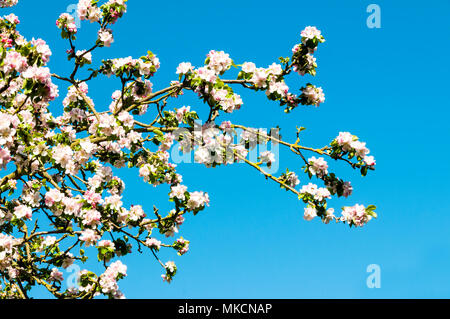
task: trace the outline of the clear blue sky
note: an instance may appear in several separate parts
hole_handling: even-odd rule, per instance
[[[444,0],[414,1],[321,1],[161,1],[129,0],[127,14],[114,26],[115,44],[94,55],[94,62],[107,57],[142,56],[150,49],[160,57],[161,69],[153,79],[156,88],[161,88],[175,78],[175,69],[179,62],[190,61],[198,67],[210,49],[226,50],[237,63],[252,61],[265,68],[280,56],[288,56],[293,45],[300,40],[299,32],[307,25],[316,25],[327,39],[317,53],[319,68],[316,78],[290,78],[290,87],[299,87],[307,80],[325,88],[326,102],[319,108],[300,108],[286,116],[281,107],[266,100],[263,94],[243,93],[244,105],[240,111],[223,119],[257,127],[282,127],[286,138],[292,138],[296,124],[307,127],[304,142],[311,145],[323,146],[341,131],[349,131],[366,141],[377,162],[377,171],[364,178],[340,165],[332,167],[355,185],[354,195],[348,200],[332,202],[335,207],[357,203],[378,205],[379,218],[362,229],[350,229],[343,224],[323,225],[320,221],[306,222],[302,219],[303,205],[292,195],[267,182],[254,169],[242,165],[212,169],[191,164],[181,165],[180,170],[189,189],[209,191],[212,206],[195,217],[188,218],[180,233],[191,242],[191,251],[182,257],[162,252],[163,260],[175,260],[180,269],[172,285],[163,283],[160,276],[162,270],[149,253],[125,258],[129,276],[119,284],[128,298],[407,298],[450,297],[450,208],[449,125],[449,65],[450,3]],[[62,74],[67,73],[66,43],[60,39],[55,20],[74,0],[48,2],[21,0],[14,11],[22,21],[20,29],[26,38],[40,37],[48,41],[54,53],[50,65],[53,71]],[[169,208],[166,188],[157,189],[140,183],[134,172],[126,172],[121,176],[127,181],[126,204],[139,203],[149,210],[154,204],[162,209]],[[90,86],[90,94],[100,109],[109,105],[114,82],[104,80]],[[366,288],[366,266],[377,263],[381,268],[381,289]],[[381,29],[368,29],[366,7],[374,2],[381,7]],[[79,49],[86,48],[95,36],[95,29],[85,22],[80,31]],[[280,156],[280,166],[300,171],[300,161],[284,151]],[[203,114],[205,106],[190,95],[172,106],[189,105]],[[302,183],[308,182],[306,175],[301,177]]]

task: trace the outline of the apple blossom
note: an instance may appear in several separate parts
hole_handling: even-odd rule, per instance
[[[313,54],[325,40],[320,29],[310,26],[302,31],[288,57],[283,57],[263,68],[250,61],[236,65],[229,54],[221,50],[210,50],[203,65],[195,67],[189,62],[180,62],[176,70],[177,78],[169,81],[165,89],[151,79],[160,69],[160,58],[150,51],[139,57],[128,56],[100,59],[98,48],[111,46],[114,41],[112,26],[127,12],[127,0],[79,0],[76,11],[81,20],[91,22],[95,31],[91,47],[82,47],[77,41],[79,31],[72,15],[63,12],[56,21],[56,28],[67,45],[66,57],[73,65],[67,74],[57,75],[48,65],[52,52],[49,45],[42,39],[27,40],[18,32],[19,18],[13,13],[0,18],[0,46],[3,53],[0,57],[0,170],[0,192],[2,203],[0,211],[0,297],[25,298],[33,285],[41,285],[57,298],[92,298],[101,295],[111,298],[125,298],[117,283],[127,275],[127,268],[120,259],[136,250],[150,253],[164,269],[161,279],[170,283],[178,271],[174,261],[163,262],[159,251],[170,247],[181,257],[190,250],[190,242],[182,237],[170,239],[180,233],[190,217],[206,210],[210,203],[209,193],[198,190],[189,191],[180,173],[184,165],[177,165],[174,150],[193,157],[195,162],[210,167],[243,163],[255,169],[266,178],[297,197],[304,208],[303,217],[307,220],[320,220],[326,224],[334,221],[360,227],[376,216],[374,205],[345,207],[340,215],[327,202],[333,197],[349,197],[354,191],[352,184],[334,175],[329,158],[347,164],[364,174],[375,169],[375,158],[371,156],[365,142],[347,132],[342,132],[328,145],[318,148],[302,145],[303,127],[297,127],[297,140],[293,143],[283,140],[277,129],[268,131],[219,120],[218,117],[238,112],[244,104],[244,90],[261,93],[264,98],[283,106],[286,114],[300,106],[320,106],[325,100],[323,89],[307,82],[297,93],[295,86],[289,87],[288,76],[316,75],[317,61]],[[140,182],[165,189],[170,206],[166,209],[128,202],[124,181],[116,175],[125,167],[141,177]],[[304,166],[306,178],[315,176],[323,186],[307,182],[300,186],[300,177],[288,168],[283,174],[269,173],[268,169],[279,157],[275,145],[287,148]],[[59,269],[90,260],[94,256],[103,270],[96,273],[87,269],[80,271],[78,288],[62,288],[63,274]],[[120,85],[111,90],[106,100],[93,100],[89,95],[90,81],[107,77],[119,80]],[[181,98],[191,93],[205,104],[185,106]],[[49,105],[60,95],[60,90],[65,90],[60,108]],[[12,7],[16,0],[0,0],[0,7]],[[237,77],[232,76],[231,68],[237,68]],[[92,68],[81,68],[88,63]]]

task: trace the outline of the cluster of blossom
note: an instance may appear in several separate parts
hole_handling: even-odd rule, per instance
[[[6,148],[4,148],[0,147],[0,169],[5,169],[7,164],[11,161],[11,156],[10,151]]]
[[[100,29],[98,32],[98,39],[99,43],[101,46],[110,47],[114,40],[113,34],[111,29]]]
[[[336,177],[334,173],[322,177],[323,181],[324,180],[326,186],[331,193],[333,195],[338,194],[339,198],[341,196],[348,197],[352,194],[353,190],[353,188],[350,182],[346,181],[344,181]]]
[[[230,58],[228,53],[227,55],[224,51],[219,51],[211,50],[208,54],[205,63],[209,69],[214,71],[215,74],[220,75],[224,73],[225,71],[229,70],[233,62]]]
[[[149,52],[147,56],[142,57],[138,59],[134,59],[130,57],[103,61],[104,65],[102,68],[102,72],[108,76],[114,75],[119,76],[125,74],[128,76],[133,76],[137,78],[144,76],[144,78],[149,78],[154,75],[159,68],[160,64],[159,59],[153,53]]]
[[[166,280],[169,284],[171,282],[177,271],[177,268],[174,262],[173,261],[169,261],[165,263],[166,274],[161,275],[161,276],[165,282]]]
[[[297,174],[294,172],[288,170],[287,172],[282,174],[278,179],[286,183],[289,187],[294,188],[301,183],[300,182],[300,181]]]
[[[100,7],[103,12],[103,18],[105,22],[113,24],[126,13],[127,9],[127,5],[126,4],[127,0],[109,0],[108,2],[104,4]]]
[[[58,87],[52,83],[50,70],[46,67],[31,66],[27,69],[21,74],[24,79],[28,80],[33,82],[34,92],[36,95],[40,95],[43,101],[47,102],[56,99],[59,95]]]
[[[324,95],[321,88],[317,88],[311,85],[306,88],[302,88],[302,94],[298,96],[289,92],[289,88],[284,81],[284,75],[288,72],[283,69],[281,65],[274,63],[266,69],[262,68],[257,68],[253,62],[245,62],[242,66],[242,70],[239,74],[237,78],[247,81],[253,85],[253,89],[258,90],[266,90],[266,94],[269,99],[275,101],[279,101],[281,106],[286,105],[285,112],[289,112],[293,109],[297,107],[299,103],[306,105],[318,105],[324,101]],[[307,88],[311,86],[314,90]]]
[[[303,77],[306,73],[307,74],[315,75],[317,66],[316,59],[311,53],[301,54],[302,49],[302,45],[298,44],[293,47],[292,51],[293,55],[297,59],[294,59],[296,62],[293,67],[294,72],[296,72]]]
[[[124,297],[123,293],[119,289],[117,281],[121,279],[127,275],[127,267],[122,262],[118,260],[110,265],[103,274],[99,277],[99,284],[101,288],[102,293],[110,296],[115,299],[123,299]]]
[[[239,77],[247,79],[257,88],[266,89],[272,82],[272,85],[276,85],[278,78],[283,74],[283,70],[281,65],[274,63],[267,68],[268,69],[262,68],[257,68],[253,62],[246,62],[242,64],[241,69],[242,70]],[[270,90],[267,91],[269,96]],[[274,89],[271,90],[274,91]]]
[[[353,135],[348,132],[340,132],[338,136],[332,141],[331,146],[331,150],[329,150],[330,157],[337,159],[347,155],[349,159],[356,157],[358,161],[356,164],[356,167],[361,167],[361,173],[366,176],[368,169],[374,169],[376,162],[374,156],[368,156],[370,150],[366,146],[366,142],[361,142],[357,136]]]
[[[171,190],[169,194],[169,198],[176,199],[180,202],[186,202],[185,206],[188,210],[196,212],[200,210],[204,209],[205,206],[209,206],[209,197],[207,193],[201,192],[196,191],[191,193],[187,192],[187,186],[180,184],[171,187]]]
[[[253,62],[246,62],[242,64],[241,71],[237,77],[248,81],[253,84],[256,89],[266,89],[266,95],[272,100],[281,100],[286,99],[289,93],[289,88],[284,81],[283,77],[284,71],[281,65],[274,63],[270,65],[267,69],[263,68],[257,68]]]
[[[327,199],[331,198],[331,194],[327,188],[320,188],[316,185],[312,183],[307,184],[309,185],[304,185],[300,191],[302,198],[305,202],[307,202],[311,200],[319,202],[323,202]]]
[[[368,209],[363,205],[358,205],[358,204],[352,207],[344,207],[342,213],[341,221],[347,222],[350,225],[354,225],[358,227],[360,227],[364,226],[367,222],[371,220],[373,216],[373,209],[372,209],[368,207]]]
[[[309,173],[314,176],[321,178],[328,174],[328,165],[326,161],[321,157],[320,158],[312,157],[308,160],[308,164],[307,169]]]
[[[218,76],[229,70],[233,63],[229,55],[222,51],[210,50],[205,61],[205,66],[195,69],[190,62],[183,62],[178,65],[176,73],[180,75],[180,81],[183,75],[197,93],[205,99],[210,104],[211,108],[216,106],[228,113],[231,113],[235,110],[240,109],[243,103],[240,95],[234,93],[230,87],[221,82]]]
[[[231,122],[225,121],[219,126],[209,123],[202,126],[200,130],[195,129],[193,133],[184,131],[178,137],[179,145],[179,149],[185,153],[195,150],[194,155],[194,159],[196,163],[203,164],[208,167],[212,167],[223,164],[230,164],[241,161],[248,156],[249,149],[253,149],[259,144],[265,145],[269,139],[265,130],[259,129],[244,129],[240,135],[239,143],[232,143],[236,136],[234,130],[231,129]],[[261,151],[259,154],[260,162],[269,166],[276,161],[275,155],[270,151]]]
[[[78,17],[82,20],[89,20],[91,23],[100,21],[100,20],[102,16],[102,11],[97,5],[97,1],[87,0],[80,0],[77,6],[77,11]]]
[[[15,248],[16,245],[20,243],[20,239],[15,239],[13,236],[1,233],[0,234],[0,270],[3,271],[11,267],[11,264],[14,258],[17,258],[17,251]]]
[[[182,182],[182,176],[176,173],[175,170],[176,165],[172,163],[169,163],[169,153],[165,151],[158,151],[144,161],[142,163],[139,170],[139,175],[143,178],[145,182],[149,183],[155,186],[166,183],[167,184],[176,184]]]
[[[243,102],[240,96],[241,95],[236,94],[230,90],[228,90],[224,88],[218,89],[214,88],[211,92],[211,95],[214,100],[219,104],[224,111],[228,113],[232,113],[233,111],[238,109],[242,106]]]
[[[137,78],[136,80],[127,84],[124,91],[118,90],[114,91],[111,97],[113,101],[110,103],[109,109],[112,113],[116,114],[120,112],[124,107],[124,102],[128,103],[131,101],[137,101],[145,99],[149,97],[153,90],[153,83],[148,80],[142,80],[141,78]],[[137,111],[133,111],[133,114],[143,115],[147,112],[148,104],[140,104]]]
[[[316,73],[316,68],[317,66],[315,57],[312,56],[312,53],[316,50],[319,43],[325,42],[325,40],[321,33],[321,31],[314,27],[308,26],[301,33],[301,43],[294,46],[292,50],[293,55],[292,58],[293,70],[301,75],[310,74],[314,76]]]
[[[74,34],[76,34],[78,30],[77,31],[77,27],[75,23],[75,18],[71,15],[67,13],[62,13],[56,22],[57,27],[62,30],[61,34],[62,38],[69,38],[74,39]]]
[[[181,256],[185,254],[189,251],[189,246],[190,242],[186,240],[182,237],[181,237],[177,239],[173,245],[174,249],[175,249],[178,251],[178,255]]]
[[[6,74],[14,72],[21,72],[25,71],[28,67],[27,59],[18,52],[14,50],[10,50],[6,52],[6,55],[3,61],[3,65],[1,66],[1,70]]]
[[[316,217],[320,215],[319,211],[316,206],[309,204],[304,210],[304,218],[306,221],[310,221]],[[321,215],[322,221],[327,225],[330,221],[335,220],[334,212],[334,208],[329,208],[325,210],[322,206],[320,209],[324,211]]]
[[[161,247],[161,241],[158,240],[154,238],[147,238],[145,242],[146,246],[157,251],[159,251]]]
[[[86,103],[84,99],[88,99],[88,102],[92,105],[94,105],[94,102],[88,97],[86,95],[88,93],[88,86],[84,81],[76,86],[73,85],[68,88],[68,92],[66,96],[63,101],[63,106],[67,108],[68,107],[72,106],[71,110],[72,109],[76,108],[83,107],[83,109],[87,109],[87,105],[83,105]],[[84,93],[85,96],[80,95]]]
[[[18,2],[18,0],[0,0],[0,7],[3,8],[7,7],[11,7],[17,4]]]
[[[302,40],[301,38],[302,43],[310,49],[310,53],[314,52],[316,48],[318,43],[322,43],[326,41],[325,40],[321,33],[321,31],[317,29],[318,28],[312,26],[308,26],[303,31],[302,29],[301,34]]]
[[[306,87],[302,88],[302,93],[300,96],[300,101],[302,104],[313,105],[318,106],[325,101],[325,96],[321,87],[317,87],[311,84],[307,84]]]

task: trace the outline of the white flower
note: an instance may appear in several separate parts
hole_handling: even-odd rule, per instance
[[[98,33],[98,37],[99,41],[105,46],[108,47],[112,46],[111,45],[114,41],[112,31],[108,29],[100,29]]]
[[[260,154],[260,160],[264,163],[271,163],[275,162],[275,156],[272,152],[268,151],[265,151]]]
[[[14,208],[14,215],[19,219],[24,218],[31,219],[32,215],[32,210],[30,207],[23,205],[19,205]]]
[[[316,175],[320,178],[328,174],[328,165],[326,161],[321,157],[319,158],[311,157],[308,161],[310,166],[308,168],[310,172],[312,175]]]
[[[76,53],[77,58],[82,56],[81,61],[85,63],[90,64],[92,63],[92,56],[91,52],[85,53],[88,51],[84,50],[78,50]]]
[[[179,184],[177,185],[172,187],[171,190],[170,194],[170,198],[177,198],[180,200],[185,200],[185,192],[187,191],[187,187],[183,185]]]
[[[188,73],[189,72],[193,70],[191,63],[187,62],[181,62],[177,68],[176,74],[183,74],[183,75]]]
[[[256,69],[256,67],[254,63],[252,62],[247,62],[243,63],[242,67],[242,71],[246,73],[253,73]]]
[[[209,203],[209,198],[208,194],[201,192],[192,192],[194,193],[190,193],[190,197],[187,204],[188,209],[193,210],[194,210]]]
[[[304,219],[308,221],[310,221],[317,216],[317,212],[315,208],[310,206],[309,206],[304,209]]]

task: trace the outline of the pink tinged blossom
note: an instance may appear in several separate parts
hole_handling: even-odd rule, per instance
[[[192,192],[194,193],[190,193],[190,197],[187,204],[187,208],[191,210],[194,210],[209,204],[209,197],[207,193],[201,192]]]
[[[84,197],[88,203],[89,203],[95,207],[98,203],[102,203],[103,202],[101,194],[95,192],[91,190],[89,190],[84,193]]]
[[[45,204],[49,207],[53,206],[56,203],[58,203],[62,201],[64,197],[64,196],[59,190],[55,189],[52,189],[46,193],[45,196]]]
[[[315,208],[310,206],[309,206],[304,209],[304,219],[308,221],[310,221],[316,217],[317,216],[317,212]]]
[[[283,70],[280,64],[274,63],[268,67],[267,72],[272,75],[277,76],[281,75],[283,72]]]
[[[128,218],[132,221],[137,221],[145,217],[146,215],[144,211],[140,205],[134,205],[130,208],[129,212],[129,216]]]
[[[185,219],[184,216],[180,215],[176,217],[175,222],[176,224],[180,226],[184,223]]]
[[[300,182],[300,181],[297,175],[294,172],[290,172],[286,174],[286,181],[288,185],[292,187],[296,187]]]
[[[356,226],[360,227],[364,226],[367,222],[371,220],[372,216],[368,215],[366,211],[365,206],[356,204],[358,205],[356,205],[352,207],[344,207],[343,210],[341,220],[346,222],[350,224],[352,223]]]
[[[2,67],[5,72],[8,73],[12,71],[21,72],[25,71],[28,67],[27,59],[19,53],[15,51],[11,50],[6,52],[6,56],[4,59],[4,66]]]
[[[232,123],[229,121],[225,121],[221,123],[220,128],[222,130],[226,132],[230,132],[232,127]]]
[[[105,248],[109,248],[110,249],[115,250],[115,246],[114,242],[113,242],[110,240],[102,240],[97,243],[97,247]]]
[[[189,241],[188,241],[183,238],[178,238],[176,241],[177,245],[179,245],[182,247],[178,250],[178,254],[181,256],[185,254],[189,251]]]
[[[217,74],[212,70],[206,67],[202,67],[196,70],[196,72],[199,78],[205,81],[210,83],[214,83],[215,82],[217,78]]]
[[[359,156],[364,158],[366,154],[367,154],[370,152],[368,148],[367,149],[366,144],[365,142],[361,142],[357,140],[358,141],[353,141],[350,146],[352,147]]]
[[[175,236],[176,233],[178,233],[178,228],[175,226],[170,227],[172,228],[167,229],[165,233],[163,234],[167,237],[171,237]]]
[[[18,0],[0,0],[0,7],[2,8],[11,7],[17,4],[18,2]]]
[[[64,280],[63,275],[64,274],[57,269],[58,268],[53,268],[50,275],[50,281],[57,281],[62,282]]]
[[[170,195],[169,193],[170,198],[176,198],[180,200],[185,200],[185,194],[187,190],[187,187],[183,185],[179,184],[177,185],[172,187],[171,190]]]
[[[44,240],[42,241],[41,246],[41,247],[45,248],[50,247],[54,245],[55,245],[56,241],[57,241],[56,237],[52,236],[46,236]]]
[[[84,210],[82,213],[82,219],[83,217],[82,223],[85,225],[90,226],[94,226],[99,224],[100,223],[101,215],[97,210],[93,209],[88,209],[90,210]]]
[[[105,204],[110,206],[109,207],[112,209],[117,210],[121,208],[123,204],[122,200],[121,202],[122,197],[118,195],[111,195],[113,196],[106,197],[105,200]]]
[[[266,93],[268,96],[273,93],[277,93],[279,95],[283,97],[286,97],[288,93],[289,89],[289,87],[284,83],[286,82],[282,81],[276,82],[272,81],[269,83],[269,87]]]
[[[307,26],[302,32],[301,30],[302,43],[304,43],[304,44],[309,40],[316,38],[317,39],[321,42],[324,42],[323,36],[321,35],[321,31],[316,28],[317,27],[311,26]]]
[[[320,178],[328,174],[328,165],[327,163],[322,157],[320,158],[311,157],[308,161],[310,166],[308,168],[312,175],[316,175]]]
[[[339,146],[341,146],[344,151],[350,151],[351,149],[351,143],[357,138],[348,132],[340,132],[338,136],[335,140]]]
[[[208,67],[213,70],[217,74],[221,74],[230,68],[232,64],[232,60],[229,58],[229,54],[227,54],[223,51],[219,51],[211,50],[207,56],[209,60]]]
[[[251,79],[249,80],[257,87],[264,88],[268,85],[266,84],[268,73],[267,75],[267,71],[263,68],[260,68],[256,69]]]
[[[161,241],[158,240],[154,238],[148,238],[145,243],[147,247],[154,249],[159,251],[161,246]]]
[[[177,110],[176,115],[177,121],[181,124],[184,118],[185,114],[190,112],[190,106],[184,106]]]
[[[336,219],[336,217],[334,215],[334,208],[330,208],[326,210],[326,214],[323,220],[324,223],[327,224],[331,221]]]
[[[325,96],[321,87],[316,87],[312,85],[308,85],[307,87],[302,90],[302,92],[306,99],[308,103],[308,104],[318,106],[325,101]]]
[[[7,164],[11,161],[11,156],[9,150],[6,148],[4,148],[0,147],[0,167],[1,169],[5,169]]]
[[[112,263],[100,277],[99,283],[103,293],[111,295],[115,298],[119,299],[123,299],[124,295],[120,291],[117,282],[119,276],[127,276],[127,267],[121,261],[117,261]]]
[[[251,73],[255,72],[256,68],[256,65],[252,62],[246,62],[242,64],[242,71],[245,73]]]
[[[80,0],[77,7],[77,13],[81,20],[89,20],[92,24],[92,22],[96,22],[100,20],[102,13],[102,11],[97,6],[93,6],[91,0]]]
[[[180,74],[183,75],[188,73],[193,70],[193,66],[188,62],[181,62],[177,68],[176,74]]]
[[[271,152],[269,151],[265,151],[260,154],[260,158],[261,162],[266,163],[274,163],[275,161],[275,155]]]
[[[90,229],[84,229],[86,230],[82,231],[81,236],[78,238],[85,243],[86,247],[92,246],[93,245],[101,238],[94,230]]]
[[[25,218],[26,219],[31,219],[32,217],[32,209],[28,206],[23,205],[19,205],[14,208],[14,215],[19,219]]]
[[[331,198],[331,194],[328,189],[324,188],[318,188],[318,186],[314,184],[310,183],[308,185],[304,185],[300,191],[301,194],[307,194],[312,195],[315,200],[322,201],[327,198]]]
[[[34,47],[35,45],[36,50],[41,56],[43,62],[46,63],[50,60],[50,55],[51,57],[52,53],[49,47],[44,40],[40,39],[33,39],[31,42]]]
[[[66,145],[59,144],[59,145],[53,148],[52,151],[52,156],[56,163],[61,165],[64,169],[67,165],[67,164],[73,160],[73,151],[70,146]]]
[[[352,194],[353,190],[353,188],[350,182],[345,182],[343,186],[343,196],[346,197],[350,196]]]
[[[364,159],[365,164],[369,166],[375,166],[376,162],[373,156],[365,156]]]
[[[114,41],[113,35],[111,30],[107,29],[101,29],[98,33],[98,39],[104,46],[108,47],[112,46],[111,45]]]

